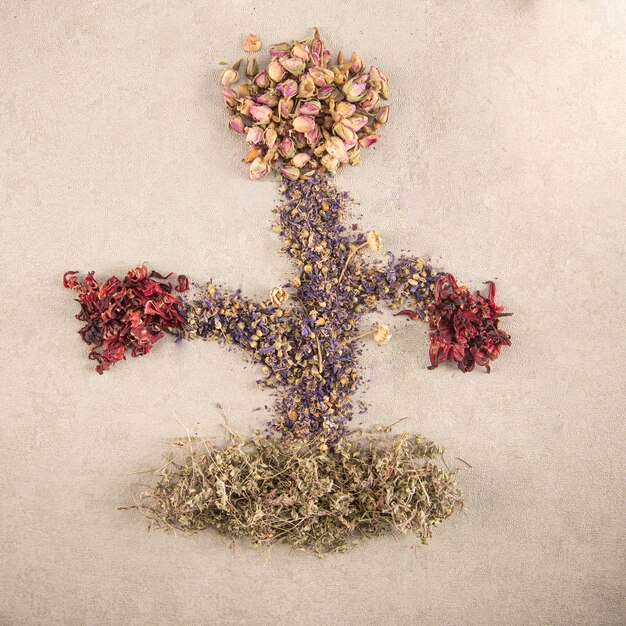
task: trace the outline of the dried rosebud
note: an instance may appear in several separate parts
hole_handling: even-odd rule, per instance
[[[256,126],[254,126],[249,128],[247,132],[246,139],[247,143],[252,146],[258,146],[264,144],[264,137],[263,128]]]
[[[280,169],[281,174],[286,178],[290,180],[297,180],[300,176],[300,168],[293,166],[286,166]]]
[[[250,107],[255,105],[255,101],[251,98],[247,97],[243,101],[241,100],[237,101],[239,102],[237,109],[242,115],[246,116],[250,116]]]
[[[271,147],[273,148],[269,148],[263,160],[267,164],[271,165],[278,158],[277,151],[277,147]]]
[[[278,109],[280,118],[286,118],[290,116],[293,109],[294,99],[284,99],[284,98],[279,101],[279,105]]]
[[[377,142],[380,137],[379,135],[375,134],[371,134],[361,138],[359,142],[362,147],[367,148],[373,145]]]
[[[384,99],[388,99],[388,82],[386,77],[378,67],[371,66],[369,73],[369,84],[375,91],[379,92]]]
[[[306,133],[315,129],[315,123],[314,118],[303,115],[299,115],[293,120],[292,124],[295,131],[299,132]]]
[[[352,143],[356,143],[358,140],[357,136],[347,120],[343,120],[333,126],[333,132],[348,144]]]
[[[232,89],[228,87],[223,88],[224,101],[225,105],[229,108],[233,109],[233,108],[237,107],[238,103],[237,95],[235,93]]]
[[[309,162],[311,158],[309,154],[305,153],[297,153],[291,160],[292,164],[297,168],[301,168]]]
[[[356,105],[343,101],[336,104],[335,111],[340,117],[347,118],[351,116],[355,113],[356,109]]]
[[[289,297],[287,292],[281,287],[273,287],[270,293],[270,299],[273,305],[279,307],[285,304]]]
[[[306,102],[301,102],[299,112],[302,115],[310,116],[315,117],[320,113],[321,107],[321,102],[314,100]]]
[[[305,62],[301,58],[295,57],[280,57],[280,63],[284,69],[293,74],[297,76],[302,75],[306,67]]]
[[[221,84],[225,87],[227,87],[234,83],[238,81],[239,77],[239,73],[235,70],[231,68],[223,70],[221,77]]]
[[[315,30],[313,39],[309,45],[312,61],[315,66],[321,66],[325,65],[323,61],[324,61],[324,45],[320,39],[319,31],[316,28]]]
[[[299,97],[305,99],[311,98],[317,93],[317,88],[311,76],[306,76],[301,79],[298,92]]]
[[[246,75],[250,78],[254,77],[258,72],[258,64],[255,57],[251,55],[248,59],[246,66]]]
[[[378,93],[371,89],[366,91],[366,92],[363,98],[360,102],[360,108],[365,111],[368,112],[377,105],[380,99]]]
[[[285,42],[283,43],[277,44],[270,47],[269,52],[271,56],[276,57],[281,57],[287,55],[291,49],[291,45]]]
[[[268,127],[264,134],[265,143],[268,148],[272,148],[276,142],[278,136],[276,131],[273,127]]]
[[[349,158],[346,146],[342,140],[338,137],[332,137],[326,141],[325,149],[330,155],[334,157],[342,164],[348,162]]]
[[[369,120],[368,120],[367,116],[360,114],[355,114],[348,119],[349,124],[352,129],[357,132],[366,126]]]
[[[307,132],[306,133],[306,141],[310,147],[314,147],[318,145],[321,140],[321,134],[318,126],[316,124],[313,129]]]
[[[264,177],[269,173],[270,169],[269,165],[266,164],[262,158],[258,157],[251,163],[250,170],[250,180],[256,180],[260,179]]]
[[[288,137],[284,137],[278,144],[278,151],[281,156],[285,159],[290,159],[295,155],[296,149],[293,140]]]
[[[285,69],[281,64],[277,58],[273,58],[268,65],[267,70],[267,74],[271,80],[276,83],[281,82],[287,73]]]
[[[358,76],[347,81],[343,86],[342,90],[349,102],[357,102],[363,98],[368,84]]]
[[[334,78],[333,72],[325,68],[317,67],[313,67],[308,70],[308,74],[312,79],[314,83],[317,87],[324,87],[330,85],[332,85]]]
[[[323,100],[327,99],[328,97],[332,95],[332,94],[335,89],[334,85],[329,85],[327,86],[318,88],[317,93],[316,95],[318,99]]]
[[[272,114],[272,110],[270,107],[263,105],[253,105],[249,107],[249,112],[251,116],[254,120],[260,124],[265,124],[269,123]]]
[[[321,160],[322,164],[329,172],[334,173],[337,169],[339,165],[338,159],[329,154],[325,154]]]
[[[291,55],[300,59],[304,61],[304,62],[308,62],[310,58],[309,52],[306,46],[299,43],[292,47],[291,51]]]
[[[351,56],[349,69],[352,74],[356,74],[360,72],[363,68],[363,64],[356,52],[353,52]]]
[[[389,114],[389,106],[384,106],[380,108],[379,108],[376,113],[376,121],[377,121],[381,124],[386,124],[388,120]]]
[[[245,134],[245,124],[243,118],[239,115],[238,115],[231,118],[229,122],[229,127],[234,131],[240,134]]]
[[[271,90],[262,95],[257,97],[257,103],[263,104],[271,108],[275,108],[278,103],[278,98],[276,92],[273,90]]]
[[[372,250],[376,252],[380,252],[382,245],[382,239],[380,235],[376,231],[372,230],[368,232],[366,242],[368,247]]]
[[[356,148],[349,151],[349,163],[352,165],[357,165],[361,163],[361,150],[360,148]]]
[[[253,81],[256,86],[262,89],[268,88],[270,83],[270,79],[269,78],[266,70],[262,70],[262,71],[258,73],[255,77]]]
[[[244,42],[243,47],[244,51],[251,53],[252,52],[258,52],[261,47],[261,42],[258,36],[251,33],[246,38]]]
[[[344,84],[347,79],[347,75],[340,67],[334,66],[330,69],[333,73],[333,82],[339,86]]]
[[[372,336],[375,342],[379,345],[383,345],[389,342],[392,336],[389,329],[386,325],[376,325],[372,333]]]
[[[262,146],[253,146],[249,151],[245,158],[243,159],[244,163],[248,164],[253,162],[254,160],[263,155],[263,150]]]
[[[298,93],[298,85],[295,80],[289,79],[277,85],[276,90],[282,94],[286,98],[290,98],[294,96]]]

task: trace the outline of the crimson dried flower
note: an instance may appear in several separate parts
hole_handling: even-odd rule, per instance
[[[430,357],[431,365],[429,369],[433,369],[446,360],[457,363],[460,370],[464,372],[472,371],[475,365],[483,366],[490,372],[489,363],[498,357],[502,347],[511,345],[510,336],[498,327],[500,318],[512,314],[503,312],[503,307],[496,305],[494,301],[496,291],[495,284],[488,280],[489,291],[486,297],[477,291],[475,297],[466,286],[459,285],[451,274],[444,274],[436,283],[434,293],[434,301],[427,311],[430,318]],[[405,310],[397,314],[407,316],[414,320],[419,317],[416,311]]]
[[[86,323],[79,333],[90,348],[89,358],[98,361],[96,369],[101,375],[110,365],[125,358],[126,349],[130,349],[133,357],[148,353],[165,332],[173,332],[181,329],[185,320],[181,300],[172,294],[172,284],[166,281],[171,274],[163,276],[157,272],[148,273],[146,266],[142,265],[127,273],[123,281],[113,276],[101,284],[94,278],[94,272],[89,272],[82,282],[76,278],[77,272],[65,272],[63,279],[64,287],[77,291],[81,310],[76,318]],[[178,282],[177,291],[181,292],[188,289],[188,279],[182,275],[177,278]]]

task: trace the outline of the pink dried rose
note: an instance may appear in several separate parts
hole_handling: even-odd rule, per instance
[[[236,132],[245,136],[247,142],[252,148],[243,161],[252,165],[250,175],[254,180],[262,178],[274,170],[293,180],[310,178],[315,172],[334,172],[342,166],[360,164],[362,149],[367,148],[378,140],[377,130],[388,121],[388,106],[379,106],[380,101],[388,98],[386,77],[374,65],[367,71],[356,52],[347,60],[339,52],[335,65],[316,28],[313,36],[303,41],[283,42],[270,47],[270,61],[260,69],[253,55],[248,57],[245,72],[239,72],[239,62],[222,72],[224,102],[231,115],[229,125]],[[259,38],[251,34],[246,39],[244,50],[254,52]],[[295,162],[290,161],[296,153],[308,155],[306,160],[302,156]]]
[[[101,284],[96,280],[93,272],[88,273],[82,282],[76,278],[77,272],[72,271],[64,273],[63,282],[64,287],[75,290],[82,309],[76,318],[86,323],[79,333],[90,349],[89,358],[97,361],[96,371],[101,374],[113,364],[125,358],[126,349],[130,349],[133,358],[148,353],[156,342],[163,337],[165,332],[175,332],[181,329],[185,321],[185,316],[182,301],[172,293],[173,285],[167,281],[171,274],[164,276],[154,271],[149,274],[144,264],[128,272],[123,281],[113,276]],[[183,274],[177,277],[176,291],[183,292],[189,288],[188,280]]]

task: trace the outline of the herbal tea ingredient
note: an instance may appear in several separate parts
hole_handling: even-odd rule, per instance
[[[359,334],[359,323],[365,314],[373,312],[381,300],[394,307],[410,304],[425,317],[432,302],[435,285],[440,276],[423,258],[407,257],[365,260],[365,250],[379,251],[382,244],[380,236],[372,230],[369,234],[346,230],[343,223],[352,203],[348,195],[338,191],[329,175],[316,175],[309,180],[291,181],[284,178],[281,190],[284,200],[277,210],[278,218],[275,228],[283,240],[283,250],[292,257],[299,271],[290,284],[291,296],[287,303],[287,292],[272,290],[271,298],[264,302],[254,303],[238,294],[224,293],[211,283],[202,297],[185,303],[187,316],[184,331],[186,338],[217,338],[245,349],[253,359],[263,364],[264,378],[261,386],[274,388],[277,398],[272,429],[287,439],[306,439],[319,434],[330,442],[336,442],[352,416],[352,397],[362,378],[357,362],[361,350],[356,339],[369,334],[381,345],[390,339],[387,327],[376,326],[372,332]]]
[[[387,77],[375,66],[366,69],[356,52],[346,59],[340,51],[333,66],[330,55],[316,28],[312,38],[273,45],[269,48],[270,60],[260,71],[255,56],[249,56],[245,68],[246,80],[237,85],[243,77],[240,61],[222,72],[221,79],[225,104],[230,114],[229,128],[245,137],[250,150],[243,161],[250,165],[250,179],[261,179],[274,168],[287,178],[293,180],[312,176],[317,171],[334,172],[343,165],[360,163],[362,149],[374,145],[379,138],[377,130],[388,121],[389,107],[382,104],[388,97]],[[245,52],[257,52],[261,45],[258,36],[250,34],[243,43]]]
[[[160,473],[157,485],[144,495],[138,507],[159,527],[192,531],[213,528],[234,538],[245,537],[259,546],[282,542],[317,555],[348,550],[359,539],[395,532],[405,534],[414,532],[425,544],[432,532],[432,528],[448,518],[462,503],[462,495],[455,482],[455,474],[444,470],[437,462],[442,450],[419,436],[400,435],[392,436],[382,429],[377,433],[361,437],[358,430],[345,437],[330,449],[318,440],[285,442],[258,436],[252,439],[235,438],[230,445],[219,449],[207,443],[194,449],[179,463],[170,460]]]
[[[172,294],[172,283],[166,282],[170,275],[164,276],[154,271],[149,274],[144,264],[128,272],[124,279],[120,280],[114,276],[100,285],[91,271],[82,282],[77,279],[74,271],[66,272],[63,278],[64,287],[77,291],[77,300],[82,308],[76,318],[86,323],[79,333],[89,346],[89,358],[98,362],[96,370],[101,374],[113,364],[125,358],[126,349],[132,349],[131,354],[135,357],[148,353],[165,332],[174,332],[181,329],[184,323],[184,314],[181,301]],[[181,292],[188,290],[188,281],[184,275],[180,275],[175,290]]]

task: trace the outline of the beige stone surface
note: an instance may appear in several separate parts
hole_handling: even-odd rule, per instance
[[[2,290],[0,372],[0,623],[5,624],[624,624],[626,612],[624,367],[626,298],[623,286],[626,143],[626,1],[550,0],[363,2],[144,1],[4,0],[0,6],[0,185]],[[151,476],[132,474],[155,467],[185,424],[193,433],[220,437],[222,419],[214,403],[222,403],[234,428],[248,433],[268,416],[251,410],[271,401],[255,388],[256,369],[214,344],[161,342],[149,357],[128,361],[101,378],[92,371],[77,333],[76,306],[59,281],[65,269],[119,274],[142,261],[201,280],[211,277],[258,298],[287,277],[290,267],[269,227],[278,193],[274,182],[252,183],[245,176],[240,138],[227,131],[217,83],[220,59],[236,59],[243,36],[252,30],[268,43],[305,35],[317,24],[333,49],[358,50],[365,61],[380,65],[391,78],[392,121],[362,167],[341,173],[338,182],[361,202],[361,225],[378,229],[389,249],[425,254],[472,286],[497,277],[500,301],[516,314],[504,322],[514,341],[490,374],[426,369],[427,341],[422,329],[395,318],[393,340],[383,349],[368,346],[364,365],[371,383],[364,396],[371,406],[361,423],[390,422],[406,416],[403,427],[427,435],[473,465],[460,476],[469,508],[443,525],[426,548],[388,538],[367,542],[347,555],[319,560],[279,547],[266,554],[240,542],[233,552],[226,540],[210,532],[189,538],[148,531],[140,515],[119,511]]]

